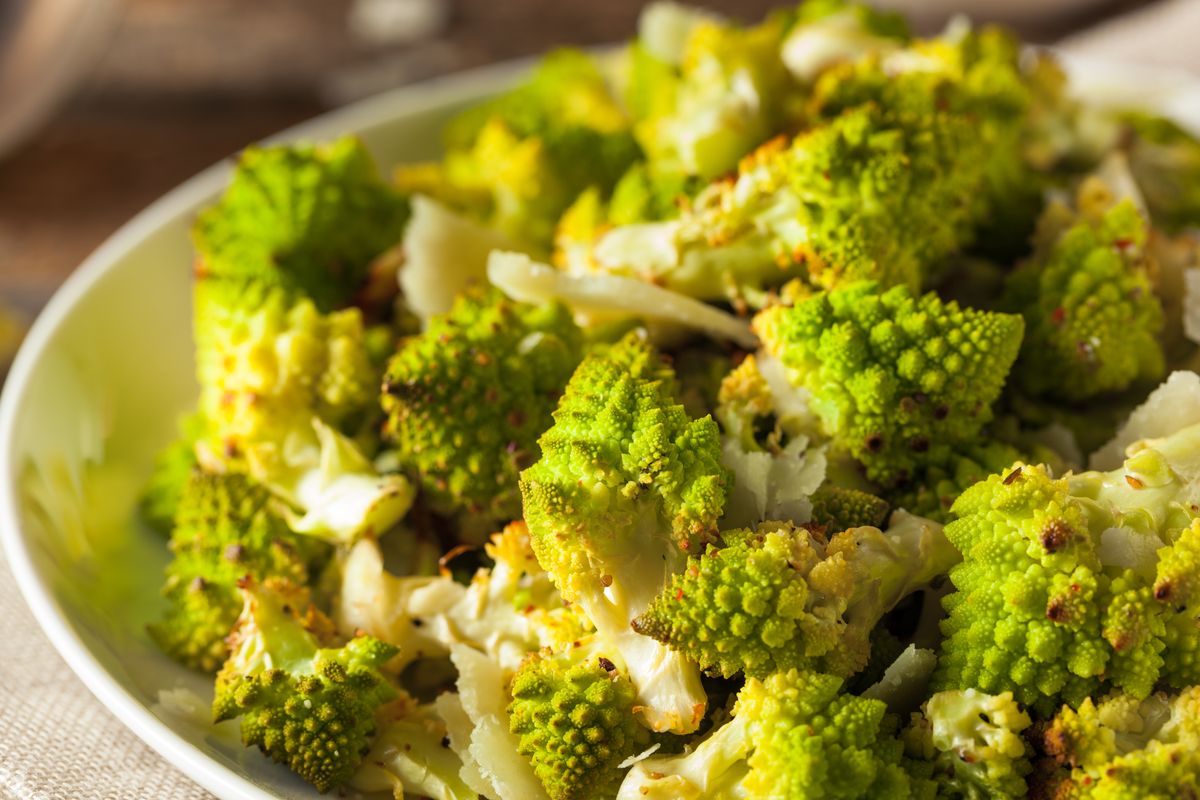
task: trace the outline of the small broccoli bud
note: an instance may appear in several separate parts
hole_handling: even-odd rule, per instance
[[[295,145],[249,148],[241,154],[230,184],[219,203],[200,214],[192,233],[200,259],[198,270],[203,279],[235,284],[282,288],[289,297],[310,299],[319,311],[326,312],[348,305],[367,281],[371,260],[400,240],[408,214],[408,200],[381,180],[367,149],[357,139],[346,137],[325,145]],[[252,308],[251,297],[244,298],[245,307]]]
[[[283,763],[323,793],[350,780],[370,745],[376,729],[376,713],[386,703],[396,698],[397,692],[379,670],[398,650],[370,636],[358,637],[339,647],[322,648],[318,636],[309,629],[330,630],[333,624],[309,608],[307,620],[300,615],[307,602],[305,593],[268,581],[262,584],[247,579],[241,586],[246,605],[229,640],[230,655],[217,677],[213,710],[215,722],[241,717],[242,741],[248,746],[256,746],[274,760]]]
[[[619,651],[638,690],[639,705],[654,729],[695,730],[705,703],[696,668],[652,640],[633,632],[628,626],[665,584],[668,575],[683,563],[687,552],[712,539],[728,493],[729,475],[720,463],[720,437],[713,419],[690,420],[675,400],[675,375],[636,331],[606,350],[585,359],[570,380],[554,414],[555,424],[540,438],[541,459],[521,475],[521,491],[533,549],[541,565],[550,573],[564,598],[581,605],[604,641]]]
[[[1158,693],[1140,701],[1125,695],[1113,695],[1096,704],[1090,697],[1084,700],[1077,711],[1068,706],[1063,708],[1043,734],[1043,746],[1047,754],[1064,769],[1062,773],[1049,775],[1049,783],[1057,786],[1058,796],[1095,800],[1103,798],[1151,798],[1164,800],[1198,794],[1200,786],[1200,687],[1192,687],[1173,697]]]
[[[495,291],[462,295],[449,314],[435,317],[424,333],[403,343],[391,361],[385,376],[382,404],[387,417],[383,435],[396,444],[401,464],[419,475],[421,486],[435,509],[446,514],[465,513],[504,523],[521,515],[518,474],[538,458],[537,438],[552,425],[551,413],[566,382],[582,357],[582,336],[566,308],[558,304],[535,306],[511,302]]]
[[[889,504],[885,500],[863,491],[825,484],[812,495],[812,522],[823,527],[826,532],[834,532],[862,526],[880,527],[888,516]],[[919,515],[917,509],[908,509]]]
[[[154,528],[165,535],[171,532],[183,491],[197,465],[196,442],[194,437],[185,437],[172,443],[157,456],[151,476],[143,490],[140,502],[142,517]]]
[[[948,523],[952,518],[950,511],[956,499],[963,491],[992,474],[1003,472],[1015,463],[1030,461],[1020,450],[1004,442],[990,440],[979,444],[971,445],[950,454],[946,463],[930,463],[908,486],[890,495],[895,505],[918,515]]]
[[[1151,286],[1151,267],[1145,254],[1146,224],[1130,199],[1115,204],[1107,186],[1097,178],[1089,178],[1080,189],[1079,208],[1070,222],[1071,214],[1061,207],[1051,207],[1043,220],[1040,236],[1049,241],[1032,260],[1011,274],[1005,290],[1004,307],[1025,316],[1027,335],[1014,371],[1015,383],[1027,394],[1074,402],[1125,389],[1137,381],[1158,381],[1165,373],[1165,359],[1159,337],[1163,327],[1163,309]],[[1088,195],[1097,193],[1107,196],[1103,203]],[[1088,203],[1096,203],[1103,211],[1090,210]]]
[[[195,472],[182,489],[171,535],[172,556],[163,593],[169,605],[164,619],[148,627],[152,636],[165,652],[191,668],[214,673],[229,654],[225,641],[243,606],[237,583],[248,576],[257,581],[273,578],[305,586],[329,550],[321,543],[293,534],[275,509],[271,494],[241,473],[211,474]]]
[[[517,672],[511,684],[512,701],[508,707],[510,730],[520,737],[519,752],[530,759],[551,800],[581,800],[614,795],[623,777],[621,762],[648,747],[652,739],[648,730],[637,722],[634,713],[636,690],[627,677],[593,645],[585,643],[564,653],[532,656]]]
[[[634,620],[634,628],[687,655],[706,670],[727,678],[739,672],[758,678],[793,668],[849,675],[862,669],[869,659],[871,629],[899,600],[947,571],[958,557],[935,524],[900,514],[887,534],[869,526],[847,530],[826,541],[822,533],[786,523],[763,523],[755,531],[744,529],[722,533],[724,546],[710,545],[702,556],[691,558],[685,570],[675,575],[645,613]]]
[[[881,293],[875,283],[866,282],[812,296],[792,308],[774,307],[760,314],[754,323],[768,350],[779,357],[788,369],[790,383],[808,392],[808,403],[837,448],[850,454],[863,465],[867,478],[889,488],[920,475],[926,465],[947,462],[955,448],[975,443],[982,426],[991,418],[991,405],[999,394],[1020,345],[1023,325],[1020,317],[957,307],[931,293],[918,298],[901,286]]]
[[[924,705],[921,713],[913,713],[910,726],[902,734],[909,757],[933,763],[935,780],[949,796],[1025,798],[1027,792],[1025,776],[1031,771],[1028,748],[1021,734],[1031,725],[1031,720],[1008,692],[995,696],[970,689],[935,693]]]

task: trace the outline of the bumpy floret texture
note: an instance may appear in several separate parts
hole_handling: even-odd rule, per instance
[[[789,669],[814,670],[849,676],[865,667],[870,655],[869,635],[881,617],[901,599],[950,568],[957,556],[936,527],[902,515],[888,534],[870,526],[846,530],[827,540],[820,530],[778,522],[722,533],[722,545],[709,545],[704,554],[690,559],[687,568],[674,576],[645,614],[635,619],[634,628],[681,651],[712,673],[728,677],[740,672],[758,678]]]
[[[246,604],[230,639],[230,656],[218,674],[213,709],[215,721],[240,718],[243,744],[259,747],[271,759],[283,763],[322,792],[347,783],[369,748],[376,728],[375,714],[398,694],[379,669],[397,652],[395,647],[368,636],[357,637],[341,646],[325,647],[305,623],[323,632],[332,627],[328,620],[314,619],[313,609],[303,618],[299,614],[306,601],[305,595],[269,582],[261,585],[247,580],[242,587]]]
[[[527,522],[538,561],[560,580],[568,600],[575,592],[575,586],[617,574],[607,570],[606,556],[610,547],[618,554],[631,545],[626,539],[648,514],[656,534],[677,550],[686,551],[713,537],[730,479],[720,462],[719,434],[712,419],[690,420],[675,399],[675,375],[643,337],[634,332],[601,354],[586,358],[570,380],[554,414],[555,423],[540,440],[542,458],[521,476]]]
[[[552,425],[551,416],[563,387],[582,357],[582,336],[566,308],[558,304],[535,306],[511,302],[495,291],[462,295],[448,314],[435,317],[423,333],[404,342],[388,364],[381,403],[387,416],[383,435],[395,444],[402,466],[415,472],[433,508],[446,513],[464,512],[503,522],[520,516],[519,472],[538,459],[537,438]]]
[[[570,651],[564,654],[534,656],[515,674],[511,686],[512,701],[508,707],[510,730],[520,737],[519,752],[528,758],[551,800],[581,800],[614,795],[624,775],[620,763],[649,746],[650,732],[637,722],[632,711],[637,693],[630,681],[604,656],[592,656],[590,647],[584,646],[585,655]]]
[[[1028,393],[1075,403],[1102,394],[1120,391],[1139,381],[1157,381],[1165,375],[1165,358],[1159,336],[1163,327],[1163,308],[1150,283],[1150,266],[1145,259],[1146,225],[1132,202],[1126,199],[1095,218],[1082,217],[1060,234],[1048,250],[1010,275],[1004,306],[1025,316],[1027,334],[1014,373],[1015,384]]]
[[[791,383],[808,391],[810,404],[834,444],[862,463],[867,478],[889,488],[919,477],[926,465],[948,463],[955,448],[973,443],[987,420],[1019,348],[1023,325],[1017,316],[961,308],[932,294],[916,297],[902,286],[881,292],[875,283],[863,282],[837,290],[819,293],[790,308],[770,308],[756,319],[756,326],[766,345],[788,367]]]
[[[140,508],[143,519],[159,532],[169,534],[173,528],[177,509],[185,487],[197,466],[196,443],[192,435],[187,435],[165,448],[156,458],[152,473],[143,490],[140,500]],[[202,424],[187,426],[195,429],[196,438],[202,435]],[[194,433],[189,429],[188,434]]]
[[[1008,692],[992,696],[969,688],[964,691],[945,691],[934,694],[912,718],[910,726],[903,734],[907,754],[912,758],[931,764],[942,796],[970,798],[1025,797],[1027,789],[1025,776],[1031,771],[1029,751],[1022,734],[1032,725],[1032,720]]]
[[[258,581],[270,578],[291,582],[299,587],[307,585],[314,570],[329,553],[322,543],[293,534],[274,508],[270,493],[241,473],[209,474],[196,471],[184,486],[174,520],[170,544],[172,554],[163,591],[169,606],[163,619],[149,627],[151,635],[164,651],[185,665],[206,672],[215,672],[229,655],[225,641],[244,604],[237,585],[247,576]]]
[[[965,490],[992,474],[1001,473],[1018,461],[1027,461],[1025,454],[1013,446],[997,440],[991,440],[983,444],[965,447],[962,451],[951,453],[946,462],[930,464],[925,470],[922,478],[894,495],[892,499],[896,505],[918,515],[944,522],[951,520],[950,510],[958,496]]]
[[[200,214],[192,233],[199,256],[198,273],[203,278],[282,289],[288,296],[310,298],[319,311],[326,312],[349,304],[367,281],[371,261],[401,239],[408,214],[407,198],[381,180],[376,167],[365,147],[356,139],[348,137],[323,145],[296,145],[249,148],[242,153],[229,186],[220,202]],[[244,299],[252,310],[252,295]]]
[[[1085,800],[1171,800],[1200,794],[1200,687],[1192,687],[1173,697],[1158,693],[1142,701],[1123,695],[1108,696],[1097,703],[1090,698],[1083,701],[1078,710],[1065,706],[1044,733],[1044,748],[1049,756],[1064,767],[1064,772],[1051,775],[1047,782],[1057,797]]]
[[[824,527],[826,534],[862,526],[881,527],[887,518],[889,507],[888,502],[868,492],[827,484],[819,489],[812,496],[812,523]]]
[[[292,300],[284,290],[241,287],[227,282],[201,281],[197,288],[196,334],[198,379],[201,387],[200,412],[219,453],[241,455],[256,443],[279,444],[296,430],[310,431],[312,416],[342,431],[353,432],[371,421],[375,410],[381,368],[379,352],[389,339],[385,330],[367,328],[358,309],[321,313],[313,300]],[[244,304],[247,293],[257,296],[257,302]]]
[[[1074,705],[1108,685],[1145,698],[1161,679],[1181,688],[1194,681],[1194,637],[1186,632],[1196,619],[1188,575],[1196,562],[1197,525],[1191,522],[1191,489],[1168,467],[1163,452],[1144,448],[1113,473],[1085,473],[1054,480],[1043,467],[1019,464],[964,491],[952,508],[959,518],[944,530],[965,560],[949,574],[957,592],[945,598],[944,639],[936,684],[942,688],[976,688],[989,692],[1012,691],[1019,701],[1045,713],[1061,700]],[[1182,434],[1180,440],[1155,445],[1166,452],[1191,440]]]
[[[653,728],[686,732],[696,728],[705,701],[696,668],[646,637],[633,633],[628,624],[646,608],[687,553],[713,538],[727,495],[730,477],[721,463],[720,434],[711,417],[692,421],[677,401],[674,373],[636,331],[604,351],[586,358],[571,378],[554,414],[555,424],[540,438],[541,459],[520,476],[524,512],[537,561],[549,572],[566,600],[579,603],[602,636],[620,650]]]

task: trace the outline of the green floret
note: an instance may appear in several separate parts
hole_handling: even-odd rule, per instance
[[[972,444],[991,417],[991,405],[999,394],[1020,345],[1023,325],[1017,316],[959,308],[931,293],[918,298],[902,286],[880,293],[875,283],[865,282],[810,297],[792,308],[774,307],[760,314],[754,323],[768,350],[779,357],[788,369],[790,383],[807,392],[809,404],[836,449],[847,453],[862,464],[867,478],[889,489],[920,477],[927,465],[948,463],[956,449]]]
[[[321,543],[293,534],[273,507],[271,494],[241,473],[210,474],[194,472],[182,489],[174,519],[170,545],[173,554],[163,592],[169,606],[163,619],[149,627],[152,637],[169,656],[194,669],[215,673],[228,654],[225,639],[238,617],[243,601],[237,585],[247,575],[258,582],[271,577],[305,587],[329,550]]]
[[[799,277],[816,286],[831,287],[870,278],[886,286],[902,284],[915,288],[925,283],[933,269],[961,247],[969,230],[969,203],[979,190],[981,176],[969,123],[932,109],[918,113],[888,113],[870,103],[848,111],[790,141],[775,139],[743,159],[733,180],[721,180],[703,189],[678,219],[659,223],[619,226],[600,236],[586,259],[577,255],[566,264],[569,271],[595,271],[634,275],[702,300],[731,299],[761,304],[763,291]]]
[[[304,514],[287,515],[293,529],[343,543],[370,531],[382,535],[405,514],[414,491],[402,475],[380,475],[367,458],[378,411],[378,387],[383,369],[381,353],[390,346],[391,334],[386,328],[366,328],[358,308],[322,314],[310,300],[291,301],[283,290],[206,279],[197,286],[196,334],[201,417],[205,420],[208,456],[234,469],[244,469]],[[358,433],[362,445],[349,437]]]
[[[1180,576],[1196,564],[1195,499],[1187,464],[1195,452],[1197,430],[1186,429],[1166,440],[1151,442],[1111,473],[1088,472],[1053,480],[1044,467],[1019,464],[964,491],[952,509],[960,518],[946,527],[946,536],[963,554],[964,562],[949,573],[957,592],[945,598],[944,642],[935,685],[939,688],[974,688],[994,693],[1010,690],[1019,701],[1045,713],[1063,701],[1074,705],[1108,685],[1142,698],[1161,680],[1185,686],[1195,678],[1194,629],[1196,616],[1189,578]]]
[[[200,214],[192,233],[199,256],[198,272],[203,278],[281,288],[291,295],[310,298],[318,309],[325,312],[349,304],[367,281],[371,261],[400,240],[408,217],[408,200],[380,179],[376,166],[360,140],[348,137],[323,145],[294,145],[247,148],[241,155],[230,184],[219,203]]]
[[[540,252],[549,250],[558,218],[578,195],[593,186],[606,195],[640,154],[623,112],[617,106],[593,57],[575,50],[561,50],[546,56],[526,81],[508,93],[463,113],[449,124],[446,134],[447,152],[442,164],[403,168],[397,174],[402,186],[430,194],[448,205],[463,210],[505,234],[515,242]]]
[[[925,115],[936,109],[969,122],[977,149],[973,151],[984,176],[978,193],[970,199],[970,216],[963,223],[976,229],[975,234],[961,234],[965,240],[980,236],[983,250],[994,257],[1007,259],[1023,252],[1041,206],[1043,182],[1025,159],[1023,143],[1032,123],[1031,113],[1038,100],[1038,86],[1030,70],[1023,68],[1021,43],[1009,32],[992,26],[970,31],[959,27],[939,37],[916,41],[902,51],[880,51],[857,62],[829,70],[818,80],[809,103],[810,113],[823,120],[866,102],[878,103],[885,110]]]
[[[1027,335],[1013,375],[1016,386],[1030,395],[1074,402],[1125,389],[1137,382],[1154,382],[1164,377],[1166,366],[1160,336],[1164,323],[1162,305],[1153,290],[1146,253],[1146,224],[1130,199],[1114,204],[1108,189],[1097,179],[1088,179],[1080,189],[1079,208],[1073,218],[1062,206],[1049,208],[1038,236],[1049,243],[1029,262],[1011,274],[1005,290],[1004,307],[1025,316]]]
[[[798,88],[788,74],[780,55],[784,30],[782,20],[773,17],[758,26],[746,28],[702,14],[675,11],[687,29],[677,41],[658,41],[653,13],[664,14],[662,7],[643,14],[639,38],[629,49],[625,96],[634,118],[637,139],[655,170],[711,180],[735,168],[739,159],[782,129]]]
[[[1054,796],[1074,800],[1173,800],[1200,795],[1200,687],[1192,687],[1173,697],[1158,693],[1142,700],[1122,695],[1109,696],[1097,704],[1090,697],[1084,701],[1077,711],[1065,706],[1044,733],[1044,746],[1047,754],[1069,771],[1051,776],[1049,783]]]
[[[552,414],[562,389],[582,357],[582,335],[565,306],[554,303],[537,307],[513,302],[494,291],[462,295],[449,313],[434,318],[422,334],[404,342],[390,362],[384,380],[382,404],[387,417],[383,435],[394,443],[402,466],[415,472],[434,509],[447,514],[463,512],[501,522],[520,517],[519,472],[538,458],[537,438],[552,425]]]
[[[710,544],[703,555],[691,558],[685,570],[674,575],[645,613],[634,620],[634,628],[685,654],[707,671],[727,678],[739,672],[758,678],[789,669],[818,670],[848,677],[863,668],[869,660],[871,630],[900,600],[948,571],[959,557],[935,523],[900,514],[886,533],[874,527],[849,528],[826,541],[822,534],[787,523],[764,523],[755,531],[744,529],[722,533],[723,546]]]
[[[229,640],[231,653],[217,677],[213,710],[215,722],[241,717],[241,735],[245,746],[256,746],[275,761],[283,763],[323,793],[349,781],[370,746],[376,727],[376,713],[398,694],[379,670],[398,650],[368,635],[358,637],[339,647],[326,647],[304,622],[321,630],[332,626],[327,620],[313,620],[314,609],[304,621],[298,614],[306,603],[304,594],[270,582],[261,585],[249,579],[241,586],[246,605]]]
[[[889,502],[867,492],[825,484],[812,495],[812,522],[823,527],[826,532],[835,532],[863,526],[880,527],[888,517]]]
[[[632,683],[607,659],[597,654],[596,646],[585,643],[565,653],[534,655],[518,670],[511,684],[512,701],[508,707],[510,731],[520,737],[519,752],[529,759],[551,800],[578,800],[614,796],[625,773],[619,764],[650,746],[651,733],[637,722],[634,713],[636,693]]]
[[[1031,770],[1028,748],[1022,734],[1033,722],[1008,692],[995,696],[969,689],[964,691],[948,691],[936,693],[923,705],[921,713],[913,713],[910,726],[902,733],[908,757],[932,764],[934,780],[939,784],[939,796],[983,800],[1002,797],[1023,798],[1027,793],[1026,776]]]
[[[1154,599],[1162,604],[1166,616],[1162,633],[1164,642],[1162,674],[1168,684],[1175,687],[1200,685],[1200,519],[1179,534],[1171,544],[1157,551],[1158,562],[1152,589]]]
[[[585,359],[569,382],[554,414],[555,424],[540,439],[541,459],[520,476],[525,515],[537,560],[550,573],[565,599],[580,604],[607,644],[619,652],[638,691],[638,700],[650,728],[688,732],[698,725],[706,701],[694,665],[654,641],[633,632],[628,624],[648,606],[672,572],[683,566],[687,552],[714,538],[731,479],[720,462],[720,435],[712,419],[691,420],[677,402],[673,372],[641,335],[633,332],[607,350]]]
[[[633,765],[618,794],[619,800],[670,800],[713,797],[802,798],[809,800],[872,798],[906,798],[926,795],[920,782],[911,778],[902,765],[902,744],[888,731],[885,703],[840,693],[842,679],[831,676],[793,671],[774,674],[762,681],[750,678],[739,692],[733,718],[703,740],[692,752],[681,756],[653,757]]]
[[[1124,114],[1124,121],[1133,134],[1127,148],[1130,169],[1145,200],[1154,223],[1170,231],[1200,226],[1200,140],[1168,118],[1139,113]]]

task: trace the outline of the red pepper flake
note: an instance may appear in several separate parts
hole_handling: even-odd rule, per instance
[[[1060,306],[1054,309],[1051,314],[1051,320],[1053,324],[1060,325],[1066,320],[1066,309]]]
[[[1020,478],[1022,473],[1022,467],[1017,467],[1003,479],[1003,485],[1010,485]]]
[[[675,597],[675,601],[679,601],[683,599],[684,595],[682,588],[676,589]]]
[[[1134,476],[1130,475],[1126,475],[1125,478],[1126,482],[1135,490],[1144,488],[1144,483],[1139,479]]]

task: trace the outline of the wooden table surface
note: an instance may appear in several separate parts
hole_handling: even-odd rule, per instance
[[[354,38],[346,26],[350,0],[128,0],[116,34],[74,99],[32,142],[0,161],[0,301],[30,317],[89,251],[138,210],[187,177],[254,140],[309,117],[362,92],[495,61],[535,53],[557,44],[598,44],[627,38],[635,28],[639,0],[447,0],[451,15],[438,35],[416,44],[383,46]],[[1142,4],[1136,0],[1114,0],[1084,19],[1054,19],[1025,34],[1046,42],[1108,14]],[[753,20],[781,0],[720,0],[704,3],[734,16]]]

